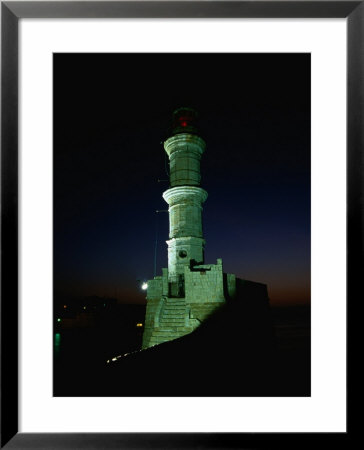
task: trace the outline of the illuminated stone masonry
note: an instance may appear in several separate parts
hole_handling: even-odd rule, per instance
[[[204,247],[205,242],[202,235],[202,203],[207,199],[207,192],[200,188],[192,186],[185,186],[181,187],[177,186],[166,191],[163,195],[163,197],[169,205],[170,232],[168,244],[168,275],[170,281],[177,282],[179,277],[184,274],[185,265],[189,265],[191,260],[198,261],[203,261]]]
[[[197,135],[196,121],[197,115],[195,111],[189,108],[180,108],[174,112],[173,134],[164,143],[164,148],[169,157],[170,175],[170,188],[162,194],[169,207],[168,268],[162,269],[162,275],[148,281],[147,296],[147,304],[143,338],[143,348],[147,348],[182,336],[192,332],[211,314],[227,301],[235,296],[237,283],[235,275],[223,273],[222,259],[217,259],[217,264],[204,264],[204,251],[205,241],[203,237],[202,218],[202,206],[207,198],[207,192],[200,187],[200,161],[206,145],[203,139]]]

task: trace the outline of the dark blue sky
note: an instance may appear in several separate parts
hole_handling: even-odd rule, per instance
[[[144,302],[145,294],[139,290],[138,281],[153,277],[156,224],[158,219],[157,274],[167,265],[168,213],[155,214],[156,209],[168,209],[161,195],[168,185],[165,171],[166,157],[161,143],[168,135],[173,110],[181,106],[194,106],[200,113],[201,136],[206,140],[207,147],[201,161],[202,185],[209,194],[203,213],[203,223],[206,242],[205,255],[206,263],[215,263],[217,258],[222,257],[225,271],[246,279],[266,283],[272,303],[304,303],[310,300],[310,54],[55,54],[54,59],[54,286],[57,300],[87,295],[116,296],[120,302]]]

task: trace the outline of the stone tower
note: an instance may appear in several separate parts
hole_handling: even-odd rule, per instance
[[[170,176],[170,188],[163,193],[163,197],[169,206],[168,268],[162,269],[162,275],[148,281],[146,317],[143,338],[143,349],[167,341],[175,339],[191,332],[209,315],[226,301],[226,297],[234,294],[235,286],[235,275],[223,274],[221,258],[217,260],[217,264],[204,264],[204,249],[205,243],[202,226],[202,206],[207,198],[207,192],[200,187],[200,161],[206,145],[204,140],[198,135],[196,112],[190,108],[178,108],[173,115],[172,135],[164,142],[164,148],[169,158]]]
[[[164,148],[169,157],[170,175],[170,188],[162,196],[169,206],[169,223],[168,260],[168,272],[169,294],[176,297],[182,297],[184,292],[184,275],[185,267],[191,265],[191,261],[202,264],[204,260],[204,248],[205,242],[203,238],[202,223],[202,205],[207,197],[207,192],[200,187],[200,161],[205,148],[205,141],[197,135],[196,120],[196,114],[192,109],[180,108],[174,112],[174,124],[171,137],[164,142]]]

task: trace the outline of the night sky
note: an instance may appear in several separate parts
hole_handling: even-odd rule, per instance
[[[222,258],[224,271],[245,279],[266,283],[272,304],[301,304],[310,302],[310,54],[214,54],[54,54],[54,280],[55,300],[62,301],[89,295],[116,297],[120,303],[145,303],[145,293],[140,288],[140,281],[153,277],[156,239],[157,235],[157,276],[167,264],[168,214],[154,211],[168,209],[161,195],[168,185],[166,170],[167,160],[162,143],[169,135],[173,110],[182,106],[195,107],[200,115],[200,134],[208,144],[201,160],[201,186],[209,193],[203,212],[205,247],[205,262],[215,264],[217,258]]]

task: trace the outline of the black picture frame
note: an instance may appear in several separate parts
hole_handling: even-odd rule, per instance
[[[347,22],[347,241],[347,303],[351,304],[358,300],[359,282],[364,269],[362,224],[363,220],[363,187],[364,103],[364,1],[332,1],[323,1],[167,1],[95,1],[89,2],[1,1],[1,235],[1,447],[17,449],[24,448],[68,449],[125,448],[222,448],[249,448],[283,446],[294,448],[306,446],[314,439],[319,445],[331,437],[342,447],[346,446],[351,430],[349,423],[346,433],[303,433],[180,433],[18,433],[18,181],[18,23],[21,18],[242,18],[346,18]]]

